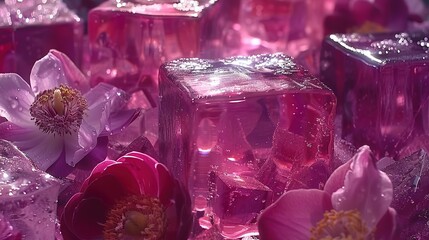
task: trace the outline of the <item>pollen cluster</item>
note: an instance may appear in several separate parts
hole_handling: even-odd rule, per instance
[[[78,131],[83,119],[84,115],[88,108],[88,105],[86,100],[78,90],[67,87],[68,86],[60,85],[62,86],[52,89],[46,90],[38,94],[30,107],[30,113],[35,123],[43,132],[51,134],[63,136],[63,135]]]
[[[165,234],[165,230],[167,226],[165,210],[159,199],[151,197],[141,196],[130,196],[118,201],[108,214],[107,220],[104,226],[104,239],[108,240],[125,239],[136,239],[158,240],[163,238]]]
[[[332,210],[328,212],[325,212],[323,219],[318,222],[316,226],[311,229],[311,235],[310,240],[364,240],[368,239],[368,230],[362,220],[359,212],[355,210],[347,211],[338,211]]]

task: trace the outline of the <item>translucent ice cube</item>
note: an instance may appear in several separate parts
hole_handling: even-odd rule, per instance
[[[160,157],[162,162],[166,164],[175,176],[187,186],[192,196],[195,210],[204,212],[207,200],[216,201],[217,196],[209,195],[208,186],[210,172],[214,171],[243,178],[249,178],[258,181],[263,178],[254,179],[257,174],[263,172],[266,177],[274,176],[272,172],[260,171],[271,156],[275,156],[278,164],[269,169],[279,173],[281,168],[285,174],[289,174],[292,167],[299,169],[303,166],[312,166],[316,160],[324,161],[329,167],[333,148],[332,139],[334,113],[336,101],[332,92],[300,66],[294,63],[291,58],[282,54],[265,54],[246,57],[239,57],[215,60],[197,59],[180,59],[166,63],[160,70]],[[226,228],[222,229],[223,234],[238,237],[253,228],[242,219],[251,215],[243,216],[231,210],[231,216],[225,219],[237,219],[241,228],[230,228],[230,233],[225,232]],[[285,190],[283,182],[283,188],[274,185],[280,194]],[[221,216],[219,226],[228,222]]]
[[[0,212],[10,223],[12,227],[21,233],[23,238],[31,240],[36,239],[44,240],[49,239],[54,239],[57,202],[60,186],[59,182],[48,174],[34,168],[30,160],[21,152],[9,142],[0,139]]]
[[[233,228],[241,229],[246,225],[256,222],[256,218],[260,211],[264,209],[266,200],[271,193],[271,190],[266,186],[254,178],[249,176],[241,176],[234,174],[217,173],[213,172],[211,177],[212,193],[214,197],[211,199],[209,204],[212,208],[215,218],[220,218],[220,229],[223,235],[229,237],[230,232],[234,232]]]
[[[344,34],[332,35],[324,42],[321,59],[321,80],[327,84],[336,94],[339,103],[337,112],[341,119],[341,137],[349,141],[357,147],[368,144],[380,158],[388,156],[398,159],[398,155],[402,148],[410,144],[415,137],[428,134],[428,101],[429,97],[428,78],[429,66],[427,32],[420,32],[405,33],[353,34]]]

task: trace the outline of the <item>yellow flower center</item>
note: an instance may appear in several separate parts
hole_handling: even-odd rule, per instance
[[[316,226],[311,229],[311,235],[310,240],[364,240],[368,239],[369,232],[362,220],[359,212],[355,210],[347,211],[338,211],[332,210],[328,212],[325,212],[323,219],[318,222]]]
[[[165,210],[159,199],[150,197],[140,196],[130,196],[118,202],[108,213],[107,220],[104,226],[104,239],[109,240],[116,240],[120,239],[135,240],[139,239],[156,240],[160,239],[164,236],[167,225]]]
[[[60,135],[71,134],[72,131],[77,132],[82,122],[85,111],[89,108],[86,100],[78,90],[61,85],[61,86],[54,89],[46,90],[38,94],[30,107],[30,113],[35,123],[43,132],[56,134]]]

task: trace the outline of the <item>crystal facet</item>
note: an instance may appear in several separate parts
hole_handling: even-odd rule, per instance
[[[193,206],[196,211],[204,211],[207,218],[213,217],[223,236],[236,238],[256,230],[248,226],[266,205],[274,200],[271,187],[281,194],[285,189],[285,181],[290,181],[294,174],[299,172],[320,184],[319,179],[310,169],[317,163],[329,170],[333,147],[333,128],[336,100],[332,92],[300,66],[295,64],[290,58],[282,54],[268,54],[245,57],[227,58],[222,60],[182,59],[171,61],[160,68],[160,125],[160,158],[169,168],[188,188],[193,199]],[[280,186],[271,182],[266,176],[278,177]],[[237,207],[245,203],[249,205],[244,208]],[[310,187],[313,183],[309,181],[305,186]],[[209,177],[213,171],[216,177]]]
[[[70,58],[79,66],[81,65],[83,26],[80,19],[72,12],[59,0],[24,0],[20,1],[14,0],[7,0],[5,4],[0,4],[0,72],[16,72],[25,79],[29,79],[31,69],[35,62],[47,54],[50,49],[55,49],[64,53]]]
[[[20,233],[24,239],[33,239],[37,240],[52,239],[55,233],[55,227],[57,203],[57,199],[60,188],[60,183],[51,176],[41,171],[34,168],[31,161],[21,152],[17,148],[7,141],[0,140],[0,215],[3,215],[14,229]]]
[[[394,162],[382,169],[388,175],[392,182],[394,189],[394,197],[391,205],[397,212],[399,239],[429,239],[429,212],[428,208],[429,204],[429,159],[428,154],[425,150],[420,150],[406,157]]]
[[[426,135],[429,130],[428,119],[428,100],[429,96],[428,85],[429,60],[428,56],[429,48],[427,33],[421,32],[413,33],[389,33],[361,35],[357,34],[341,35],[332,35],[325,41],[322,52],[321,69],[321,80],[329,86],[335,93],[339,102],[337,106],[341,131],[341,137],[353,143],[356,147],[367,144],[380,158],[385,156],[396,157],[402,148],[407,145],[416,137],[420,135]]]

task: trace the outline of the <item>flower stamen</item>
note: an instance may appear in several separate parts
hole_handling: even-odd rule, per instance
[[[30,107],[30,113],[36,125],[45,133],[63,135],[78,131],[83,119],[83,117],[88,107],[87,101],[78,90],[61,85],[62,86],[52,89],[46,90],[38,94]]]
[[[129,196],[115,204],[108,214],[106,222],[104,226],[104,239],[108,240],[119,239],[141,239],[156,240],[161,239],[165,235],[165,231],[167,226],[165,210],[159,199],[145,196]]]
[[[58,115],[64,115],[64,111],[65,105],[64,107],[63,99],[61,95],[61,91],[59,89],[55,89],[54,91],[53,98],[53,107],[55,111]]]
[[[362,220],[359,212],[355,210],[347,211],[338,211],[332,210],[325,213],[323,219],[318,222],[316,226],[311,229],[311,235],[310,240],[363,240],[367,239],[370,234],[368,230]]]

